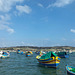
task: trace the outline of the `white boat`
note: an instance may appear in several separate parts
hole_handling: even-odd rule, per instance
[[[0,52],[0,58],[8,58],[10,56],[9,52],[2,52],[4,51]]]
[[[2,56],[3,51],[0,51],[0,59]]]
[[[69,50],[69,53],[72,53],[72,50]]]

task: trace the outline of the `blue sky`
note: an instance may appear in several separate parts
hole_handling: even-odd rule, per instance
[[[37,46],[41,47],[42,46],[46,47],[59,46],[75,46],[75,0],[0,0],[0,47],[4,47],[17,46]]]

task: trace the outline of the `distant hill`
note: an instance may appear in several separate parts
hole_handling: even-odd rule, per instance
[[[75,50],[75,47],[67,46],[60,46],[48,47],[43,47],[31,46],[18,46],[14,47],[6,47],[0,48],[0,49],[7,50],[16,50],[19,49],[26,50],[30,49],[28,50],[32,49],[30,50],[35,49],[57,49],[55,50],[60,49],[62,50],[65,49],[69,50],[70,49]]]

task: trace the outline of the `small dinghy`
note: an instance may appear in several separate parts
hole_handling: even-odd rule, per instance
[[[67,73],[70,75],[75,75],[75,67],[70,66],[66,66]]]

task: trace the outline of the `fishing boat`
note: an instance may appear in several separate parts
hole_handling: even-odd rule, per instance
[[[75,75],[75,67],[70,66],[66,66],[67,74],[71,75]]]
[[[24,54],[24,52],[21,52],[21,54]]]
[[[68,58],[69,56],[70,55],[66,53],[68,52],[58,52],[57,55],[62,58]]]
[[[8,51],[7,52],[3,52],[1,58],[8,58],[10,55]]]
[[[54,67],[55,68],[59,65],[61,58],[57,56],[54,52],[48,52],[47,54],[43,54],[43,55],[36,56],[37,61],[38,59],[39,64],[45,66],[50,67]]]
[[[40,54],[40,51],[38,51],[34,52],[38,55]]]
[[[17,54],[23,54],[26,53],[19,50],[17,50]]]
[[[32,56],[33,52],[32,54],[32,51],[27,51],[26,54],[26,56]]]
[[[19,50],[17,50],[17,54],[20,54],[22,52]]]
[[[72,50],[69,50],[69,53],[72,54]]]

